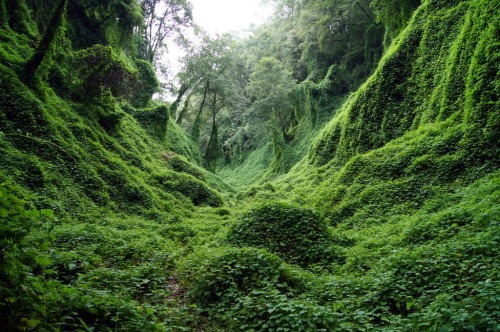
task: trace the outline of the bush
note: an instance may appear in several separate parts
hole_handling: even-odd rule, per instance
[[[127,104],[120,105],[123,110],[133,116],[142,127],[153,137],[162,140],[164,139],[167,132],[168,116],[168,108],[164,105],[159,105],[151,108],[137,109]]]
[[[139,89],[135,92],[135,96],[132,101],[133,105],[137,107],[146,107],[153,95],[158,89],[160,85],[157,78],[153,66],[149,62],[142,60],[136,60],[135,64],[138,70],[139,76]]]
[[[223,205],[223,200],[219,193],[211,189],[203,182],[190,175],[182,173],[165,172],[163,173],[157,173],[152,175],[152,181],[163,189],[170,192],[175,191],[179,192],[184,196],[190,199],[194,205],[198,206],[203,205],[218,207]]]
[[[230,231],[228,236],[229,242],[242,246],[253,246],[265,248],[290,262],[306,266],[313,263],[328,263],[340,258],[337,253],[332,252],[333,239],[329,231],[325,220],[317,213],[311,209],[295,207],[284,203],[272,203],[259,206],[249,211]]]
[[[85,99],[97,97],[103,92],[109,89],[115,97],[132,96],[138,84],[137,71],[128,61],[125,57],[120,55],[111,46],[95,45],[90,48],[76,52],[74,58],[74,63],[77,73],[79,81],[75,97]]]
[[[48,225],[47,221],[53,218],[53,211],[45,209],[39,210],[27,208],[27,203],[18,197],[14,192],[14,188],[4,184],[0,184],[0,303],[0,315],[2,319],[2,327],[10,331],[19,329],[21,324],[33,328],[38,325],[46,308],[39,296],[40,289],[35,287],[33,274],[35,267],[42,268],[50,263],[50,259],[39,253],[47,243],[26,243],[25,238],[33,229],[41,227],[43,221]]]
[[[324,331],[333,331],[335,326],[336,318],[331,308],[319,305],[308,299],[290,299],[285,295],[274,292],[270,292],[256,297],[237,297],[235,307],[240,310],[232,310],[228,308],[225,312],[221,312],[222,316],[228,321],[232,331],[260,331],[264,332],[279,331],[288,331],[292,332],[301,331],[308,331],[313,332]]]
[[[279,257],[262,250],[251,248],[232,248],[223,254],[215,257],[210,260],[202,266],[198,266],[198,270],[195,273],[195,280],[191,285],[188,295],[192,300],[204,307],[209,307],[223,301],[232,302],[237,297],[242,294],[249,294],[255,290],[273,288],[283,292],[292,292],[303,287],[300,280],[292,274],[285,264]]]
[[[181,172],[189,174],[198,179],[205,182],[205,178],[200,168],[194,166],[190,163],[183,157],[174,153],[164,153],[163,157],[167,165],[175,171],[177,172]]]
[[[232,331],[330,331],[334,320],[333,314],[326,308],[320,306],[308,299],[291,298],[303,293],[305,285],[297,272],[293,271],[278,257],[265,251],[251,248],[231,249],[219,256],[212,258],[197,268],[188,295],[193,301],[209,314],[209,317],[224,324]]]

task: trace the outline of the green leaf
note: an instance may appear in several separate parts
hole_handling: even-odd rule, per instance
[[[37,326],[40,322],[40,320],[36,319],[29,319],[27,323],[27,325],[29,328],[33,328]]]
[[[48,258],[43,256],[37,256],[35,259],[36,262],[42,266],[46,266],[50,264],[51,264],[52,261]]]
[[[50,209],[43,209],[39,212],[41,212],[41,214],[50,218],[53,218],[54,216],[54,211]]]
[[[3,218],[8,216],[9,215],[9,211],[5,209],[0,209],[0,217],[2,217]]]

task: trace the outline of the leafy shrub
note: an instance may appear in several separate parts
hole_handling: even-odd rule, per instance
[[[295,296],[299,296],[305,290],[305,285],[299,274],[289,269],[283,261],[274,255],[262,250],[250,248],[230,249],[223,254],[208,260],[205,264],[198,266],[194,275],[194,280],[187,295],[215,320],[220,321],[233,331],[330,331],[335,317],[327,308],[318,306],[315,302],[308,299],[291,299]]]
[[[498,318],[498,292],[493,290],[498,287],[498,270],[495,266],[496,251],[488,245],[497,242],[498,237],[486,232],[475,237],[470,236],[464,243],[464,235],[452,238],[449,242],[423,246],[413,252],[401,250],[401,252],[383,261],[385,272],[384,277],[376,279],[375,288],[367,298],[367,304],[375,308],[378,304],[383,303],[387,306],[386,310],[392,313],[411,318],[411,330],[434,330],[432,326],[446,327],[446,331],[495,331]]]
[[[155,184],[168,191],[178,191],[184,196],[190,199],[195,206],[206,205],[217,207],[223,205],[223,201],[221,195],[210,188],[203,182],[190,175],[182,173],[165,172],[163,173],[156,173],[152,175],[152,180]]]
[[[291,272],[280,258],[263,250],[252,248],[231,248],[221,255],[212,258],[202,266],[198,266],[194,274],[194,280],[187,295],[195,302],[205,307],[217,304],[221,301],[233,301],[235,297],[240,296],[236,293],[249,294],[256,290],[270,288],[274,288],[283,292],[293,292],[303,287],[302,282],[295,276]]]
[[[61,287],[58,293],[52,294],[54,303],[57,301],[57,312],[51,308],[47,315],[55,320],[47,327],[57,324],[60,329],[66,331],[91,331],[95,330],[104,331],[108,330],[121,331],[158,331],[160,328],[153,315],[155,310],[151,308],[139,306],[137,302],[125,297],[121,294],[112,294],[108,292],[85,287],[87,285],[83,285],[82,289],[78,289],[66,287]]]
[[[168,116],[168,108],[164,105],[160,105],[150,108],[138,109],[126,104],[121,105],[123,110],[132,115],[147,132],[153,137],[162,140],[165,136],[167,132]]]
[[[167,225],[163,227],[160,233],[162,235],[168,238],[180,241],[182,243],[186,243],[188,240],[196,235],[196,231],[191,228],[187,226],[181,225],[177,225],[173,224],[175,225]]]
[[[308,299],[292,299],[283,294],[275,292],[269,292],[253,297],[243,296],[236,298],[235,304],[236,310],[219,311],[222,318],[228,322],[232,329],[236,331],[260,331],[264,332],[279,331],[308,331],[312,332],[321,331],[332,331],[337,321],[335,315],[331,309],[325,306],[321,306]]]
[[[304,266],[314,263],[322,262],[327,263],[340,258],[338,253],[333,252],[333,239],[329,231],[325,220],[317,213],[311,209],[295,207],[284,203],[270,203],[262,205],[250,210],[230,231],[228,238],[230,242],[243,246],[253,246],[265,248],[286,260]]]
[[[14,188],[4,184],[0,184],[0,302],[0,314],[2,318],[2,326],[8,330],[15,330],[22,325],[33,328],[39,323],[46,309],[44,304],[36,293],[40,290],[33,285],[32,275],[36,266],[43,267],[50,263],[47,257],[40,254],[39,250],[45,248],[47,243],[26,243],[25,238],[33,229],[40,227],[44,218],[51,219],[53,215],[53,210],[39,210],[26,207],[27,203],[14,193]]]
[[[99,96],[103,91],[110,90],[115,97],[123,97],[133,95],[134,89],[138,85],[137,71],[124,57],[120,55],[111,46],[95,45],[89,48],[79,51],[75,53],[74,58],[75,69],[77,70],[79,81],[77,85],[76,97],[86,99]]]
[[[168,154],[169,158],[164,158],[168,166],[177,172],[183,172],[189,174],[198,179],[205,182],[205,178],[201,170],[197,167],[188,162],[185,158],[177,154]]]
[[[132,101],[133,105],[137,107],[146,107],[153,95],[159,88],[159,83],[155,73],[153,66],[149,62],[142,60],[137,60],[135,64],[138,70],[139,78],[138,88]]]

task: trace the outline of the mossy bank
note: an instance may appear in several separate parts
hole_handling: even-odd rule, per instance
[[[340,80],[346,68],[331,63],[323,81],[308,77],[287,95],[295,124],[252,152],[246,151],[242,162],[220,171],[238,190],[225,183],[219,176],[206,170],[199,148],[171,116],[171,106],[150,100],[160,86],[150,63],[140,56],[141,44],[134,41],[134,28],[139,27],[143,15],[136,3],[122,1],[89,5],[86,1],[47,1],[55,11],[36,9],[33,1],[0,1],[0,249],[0,328],[10,331],[470,331],[499,331],[500,160],[499,138],[500,126],[500,5],[490,0],[452,1],[395,1],[391,6],[375,0],[371,5],[386,9],[374,24],[385,24],[385,51],[370,77],[355,92],[349,93],[349,82]],[[47,49],[40,49],[49,22],[58,15],[56,7],[64,10]],[[28,79],[26,67],[37,53],[45,57]],[[376,35],[382,39],[382,25]]]

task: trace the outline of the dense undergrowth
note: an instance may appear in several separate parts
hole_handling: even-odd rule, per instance
[[[407,26],[388,49],[372,77],[345,101],[332,86],[334,67],[322,83],[302,82],[296,97],[296,141],[287,145],[288,164],[273,165],[273,152],[269,145],[252,154],[239,169],[221,171],[240,192],[236,192],[218,177],[200,167],[201,157],[195,146],[168,115],[168,106],[148,102],[143,95],[132,100],[120,97],[122,85],[105,86],[112,78],[99,77],[99,72],[78,74],[68,85],[56,83],[69,78],[64,60],[74,65],[74,60],[64,59],[48,81],[33,89],[21,80],[19,70],[33,52],[26,34],[0,28],[0,246],[0,326],[6,330],[72,331],[497,331],[500,318],[499,270],[500,208],[499,136],[500,6],[493,1],[424,1]],[[147,70],[120,55],[101,56],[130,80]],[[80,89],[90,76],[105,83],[93,98],[83,98]],[[291,171],[278,178],[267,166]],[[141,90],[149,98],[154,84]],[[333,116],[318,136],[322,123]]]
[[[232,191],[220,179],[197,165],[201,158],[198,150],[169,116],[169,107],[149,101],[158,85],[150,64],[139,61],[134,62],[111,46],[95,45],[84,50],[70,51],[68,39],[59,44],[65,49],[53,50],[52,61],[35,87],[28,86],[22,79],[23,65],[34,53],[28,36],[4,25],[0,32],[0,187],[1,243],[0,294],[0,325],[2,330],[173,330],[177,323],[184,324],[185,316],[171,298],[169,279],[175,265],[175,257],[183,251],[189,239],[196,235],[196,230],[182,223],[183,219],[191,217],[195,206],[222,206],[223,198],[217,190]]]

